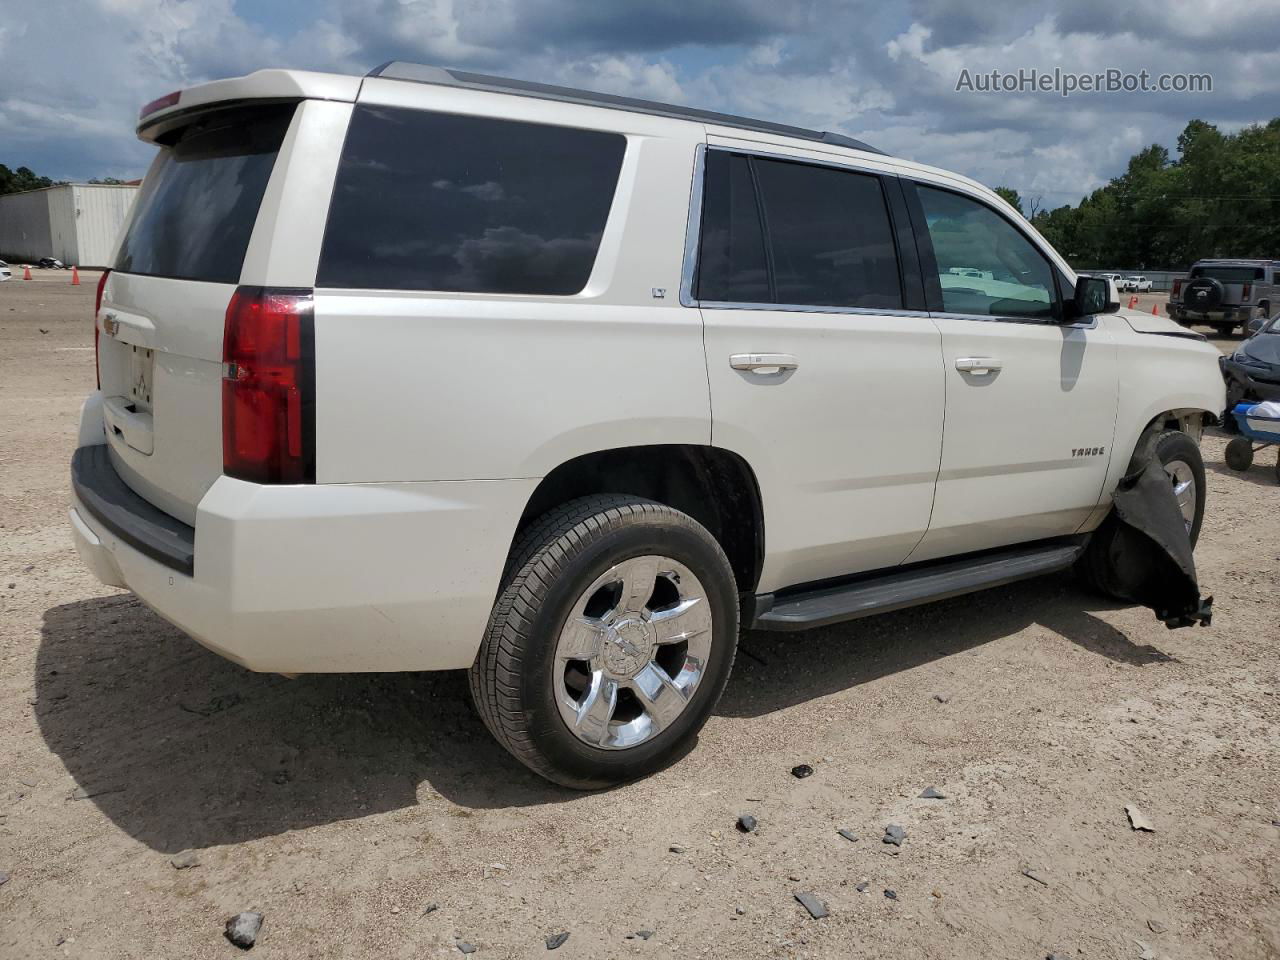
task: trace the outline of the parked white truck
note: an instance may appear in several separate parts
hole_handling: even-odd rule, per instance
[[[1224,408],[1216,349],[1170,320],[1119,310],[1113,283],[1077,275],[1016,211],[971,179],[888,156],[847,137],[689,109],[395,62],[364,78],[273,70],[185,89],[145,108],[138,135],[159,147],[95,309],[100,387],[85,402],[72,469],[71,525],[81,556],[104,583],[125,587],[203,644],[254,671],[468,670],[478,711],[498,739],[527,766],[558,783],[591,788],[640,776],[663,764],[698,732],[728,682],[740,628],[795,631],[1084,564],[1095,572],[1111,563],[1104,523],[1118,482],[1136,455],[1163,461],[1193,541],[1206,497],[1198,440],[1205,417]]]

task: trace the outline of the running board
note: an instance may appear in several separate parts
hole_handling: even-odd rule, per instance
[[[779,597],[770,594],[757,596],[755,615],[749,627],[762,630],[795,631],[906,608],[1061,570],[1071,566],[1085,548],[1081,542],[1058,542],[1020,547],[962,560],[955,560],[904,570],[896,570],[837,586],[829,586]]]

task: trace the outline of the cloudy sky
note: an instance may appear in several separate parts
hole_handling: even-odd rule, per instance
[[[359,73],[389,59],[408,59],[693,105],[853,134],[890,153],[964,172],[991,185],[1008,185],[1051,206],[1073,201],[1121,171],[1131,153],[1153,141],[1171,146],[1188,118],[1200,117],[1230,129],[1280,115],[1280,3],[1251,0],[1088,0],[1006,3],[995,0],[913,0],[900,4],[836,0],[326,0],[0,0],[0,164],[28,166],[53,178],[137,177],[146,169],[151,150],[132,138],[139,105],[180,86],[273,65]],[[955,91],[960,72],[1056,68],[1072,71],[1210,72],[1214,90],[1201,94],[987,94]]]

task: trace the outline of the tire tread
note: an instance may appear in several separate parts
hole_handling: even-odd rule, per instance
[[[469,672],[470,692],[482,721],[502,746],[532,770],[554,782],[577,787],[597,787],[604,783],[571,781],[548,761],[535,743],[521,705],[520,694],[523,654],[528,644],[536,641],[532,623],[545,596],[572,559],[594,542],[629,524],[653,521],[682,524],[696,530],[714,546],[727,571],[729,563],[718,543],[694,519],[668,506],[634,496],[613,494],[597,494],[569,501],[536,519],[519,537],[513,547],[504,574],[501,588],[476,659]]]

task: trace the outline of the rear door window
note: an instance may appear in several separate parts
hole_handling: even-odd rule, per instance
[[[114,267],[122,272],[191,280],[237,283],[261,202],[282,142],[296,107],[292,104],[222,110],[200,117],[168,138],[142,186]]]
[[[698,299],[739,303],[775,303],[781,306],[845,307],[898,310],[903,304],[899,271],[890,218],[879,177],[830,167],[714,151],[708,152],[698,270]]]
[[[776,302],[785,304],[893,309],[902,308],[901,287],[891,225],[879,177],[819,166],[757,158],[754,163],[758,179],[773,270]]]
[[[320,287],[540,295],[578,294],[588,282],[612,202],[626,145],[620,134],[498,119],[377,106],[359,106],[354,110],[335,184],[317,278]]]

